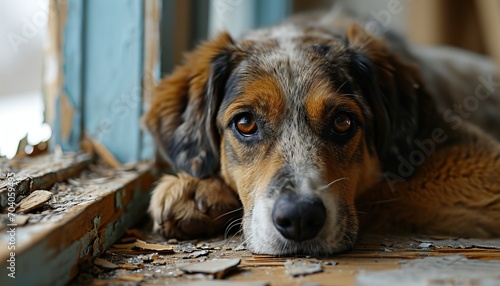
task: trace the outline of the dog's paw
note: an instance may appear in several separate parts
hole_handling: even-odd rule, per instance
[[[233,191],[219,179],[214,178],[200,179],[194,178],[184,173],[179,173],[177,176],[165,175],[154,190],[150,201],[149,212],[154,221],[154,230],[162,232],[168,238],[173,238],[186,239],[212,235],[223,231],[228,221],[240,215],[239,209],[241,205],[235,192]]]

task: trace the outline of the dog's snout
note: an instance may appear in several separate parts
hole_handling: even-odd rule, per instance
[[[287,193],[281,195],[275,202],[272,213],[272,217],[274,225],[279,232],[286,238],[299,242],[314,238],[322,228],[326,219],[326,209],[320,198],[313,196],[303,196],[292,193]]]

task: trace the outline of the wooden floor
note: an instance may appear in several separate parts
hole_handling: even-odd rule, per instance
[[[98,285],[229,285],[500,285],[500,240],[469,240],[441,237],[420,237],[412,235],[364,235],[352,252],[323,259],[308,257],[277,257],[254,255],[246,250],[240,236],[214,238],[209,240],[181,241],[169,240],[152,233],[150,223],[147,219],[137,223],[145,212],[153,179],[148,167],[142,164],[111,169],[90,163],[90,157],[76,154],[61,156],[50,156],[27,160],[0,162],[0,202],[5,213],[0,215],[0,285],[9,285],[12,281],[7,275],[7,260],[13,251],[7,248],[10,238],[7,229],[15,228],[16,285],[64,285],[68,280],[73,285],[87,284]],[[13,214],[6,205],[10,192],[16,195],[16,208]],[[40,200],[40,196],[47,194],[51,197]],[[13,223],[11,217],[17,218]]]
[[[308,257],[277,257],[258,255],[253,255],[245,249],[239,236],[226,239],[221,237],[209,240],[189,241],[180,242],[175,240],[165,241],[162,237],[152,234],[147,231],[131,230],[121,241],[113,246],[98,260],[88,264],[71,284],[116,285],[156,285],[160,284],[201,285],[500,285],[500,240],[470,240],[436,237],[390,236],[366,235],[351,253],[320,259]],[[236,258],[241,260],[236,269],[227,273],[218,274],[189,273],[181,270],[186,265],[207,261]],[[315,269],[316,273],[291,276],[292,264],[299,265],[298,272],[305,272],[309,269]],[[150,243],[147,247],[139,249],[133,245],[138,240]]]

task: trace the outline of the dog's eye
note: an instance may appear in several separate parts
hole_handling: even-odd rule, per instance
[[[351,129],[353,124],[351,117],[345,113],[340,113],[335,116],[333,124],[333,132],[338,135],[344,135],[348,133]]]
[[[236,118],[235,122],[235,126],[238,132],[243,135],[245,136],[249,136],[255,134],[257,131],[257,124],[254,118],[251,114],[245,113]]]

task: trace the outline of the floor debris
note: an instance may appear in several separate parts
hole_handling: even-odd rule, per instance
[[[316,262],[312,262],[298,259],[300,260],[288,260],[283,264],[286,268],[286,273],[289,275],[294,277],[299,276],[307,275],[315,273],[322,272],[323,268],[321,264]]]
[[[205,261],[206,262],[188,264],[188,265],[180,267],[180,270],[184,271],[188,273],[197,273],[210,274],[214,276],[214,278],[219,279],[223,278],[227,273],[233,270],[240,264],[241,261],[238,257],[233,259],[217,259]]]
[[[496,239],[463,239],[457,238],[453,239],[447,238],[440,239],[426,239],[424,242],[422,239],[422,243],[430,243],[435,246],[442,247],[449,247],[457,249],[460,248],[472,248],[476,247],[477,248],[496,249],[500,249],[500,240]]]
[[[117,278],[118,280],[123,281],[138,282],[142,282],[140,281],[144,280],[144,275],[140,274],[124,274],[126,275],[118,276]]]
[[[96,258],[94,261],[94,264],[100,267],[107,269],[114,269],[118,268],[118,265],[109,261],[100,258]]]
[[[434,244],[427,242],[423,242],[419,244],[419,247],[422,248],[428,248],[432,246]]]
[[[148,243],[142,240],[138,240],[132,243],[122,244],[115,244],[108,250],[111,252],[129,253],[134,254],[155,252],[161,254],[167,254],[174,253],[173,247],[165,245]]]
[[[180,285],[187,286],[265,286],[269,285],[269,283],[263,282],[239,282],[231,281],[217,280],[214,280],[210,281],[200,281],[184,283],[174,284],[172,285],[178,286],[182,286]]]
[[[48,201],[52,198],[52,193],[48,191],[44,190],[36,190],[26,197],[27,198],[22,199],[19,203],[16,211],[20,213],[26,213],[41,207]]]
[[[0,214],[0,230],[2,230],[10,225],[23,226],[27,224],[30,218],[30,215],[18,214],[14,216],[6,214],[2,214],[1,216]]]
[[[184,241],[167,241],[159,235],[143,230],[139,232],[132,229],[111,249],[128,250],[124,252],[105,251],[101,258],[117,266],[114,270],[94,265],[99,271],[89,269],[80,274],[80,278],[74,281],[90,280],[84,276],[90,274],[92,285],[173,285],[291,285],[331,285],[333,280],[335,285],[355,285],[358,281],[356,276],[371,275],[372,271],[391,274],[393,271],[419,267],[421,276],[428,280],[424,283],[440,282],[442,286],[446,278],[424,274],[429,270],[424,270],[418,260],[429,264],[431,268],[447,268],[443,265],[453,263],[472,264],[485,262],[469,258],[473,257],[494,261],[483,269],[487,274],[480,282],[497,278],[492,274],[500,273],[500,249],[470,247],[472,241],[474,245],[485,244],[490,247],[496,245],[494,240],[479,243],[483,240],[462,240],[448,239],[454,242],[469,247],[465,249],[448,246],[436,246],[435,238],[424,237],[378,236],[366,236],[355,248],[352,252],[323,259],[300,256],[290,257],[279,257],[267,255],[255,255],[246,250],[236,251],[244,240],[240,235],[229,240],[220,238]],[[150,250],[144,250],[134,246],[137,242],[149,245],[156,245],[155,249],[170,248],[166,253]],[[429,260],[421,259],[425,257],[442,261],[440,265]],[[459,253],[465,260],[452,260]],[[380,278],[380,281],[394,281],[390,278]],[[468,277],[467,271],[463,270],[464,277]],[[396,285],[407,285],[404,283],[392,283]],[[450,243],[442,239],[438,239],[443,243]],[[144,237],[140,240],[136,239],[140,235]],[[116,245],[127,246],[121,249]],[[368,283],[360,285],[373,285]]]
[[[201,250],[199,251],[195,251],[183,257],[184,259],[197,258],[204,256],[207,256],[209,252],[206,250]]]
[[[407,285],[411,286],[416,285],[500,285],[500,261],[484,261],[467,259],[466,257],[458,255],[458,256],[433,257],[411,260],[405,260],[401,261],[401,269],[387,271],[367,272],[363,271],[358,275],[356,280],[357,284],[361,286],[368,285],[372,286],[385,285]]]

